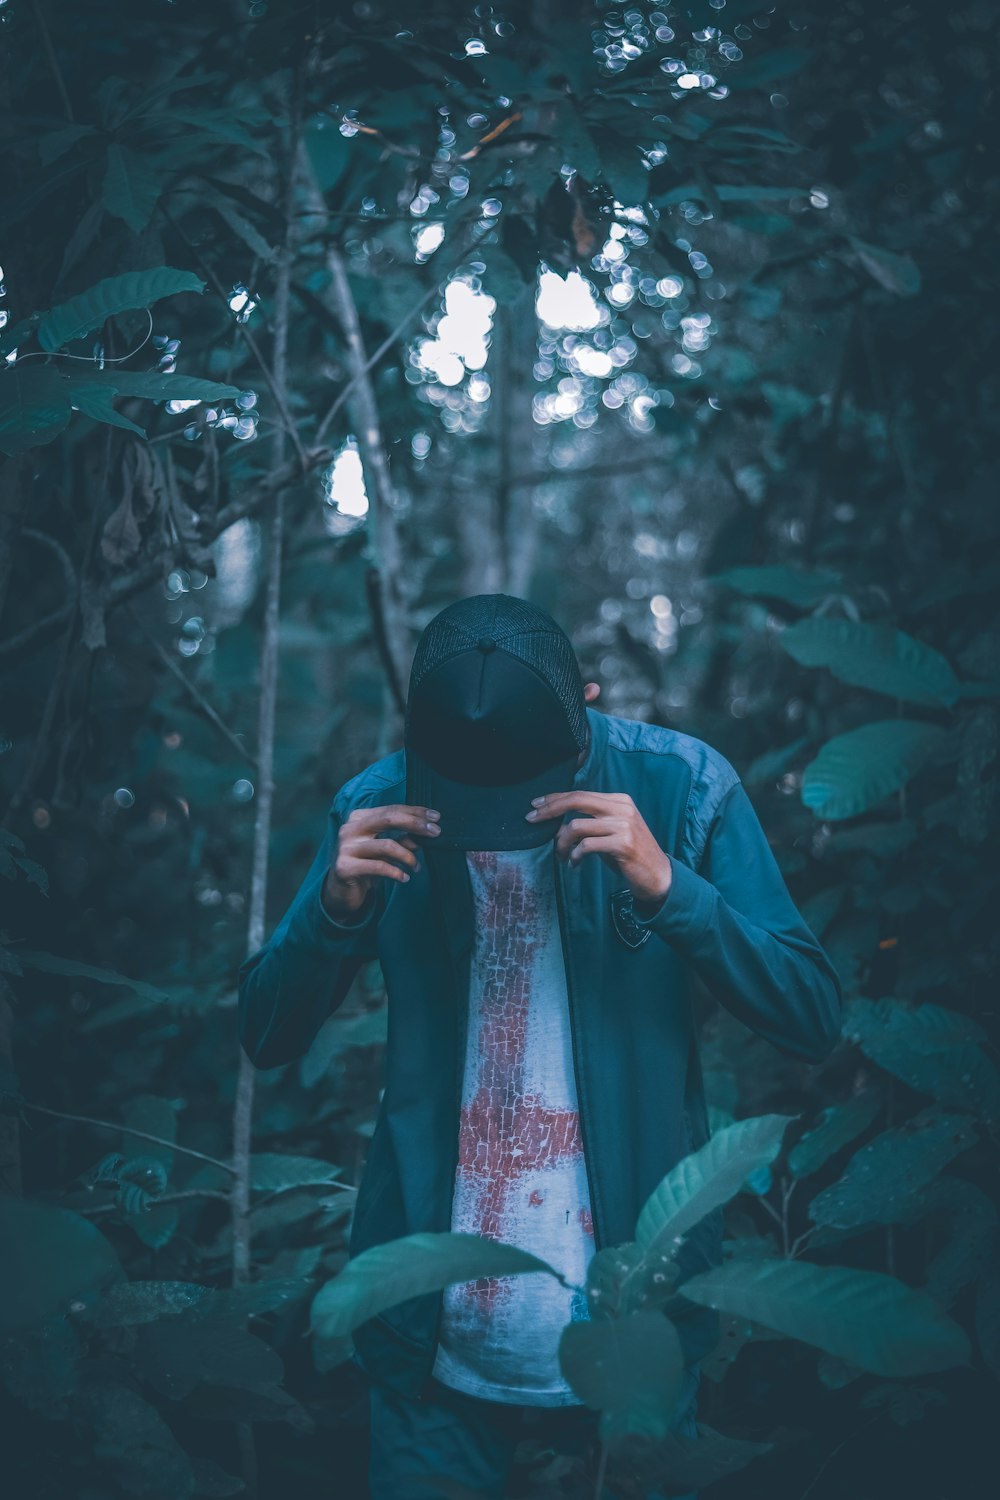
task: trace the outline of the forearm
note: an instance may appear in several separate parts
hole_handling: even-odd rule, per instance
[[[330,840],[328,836],[294,899],[267,942],[243,962],[238,974],[238,1026],[241,1045],[257,1067],[270,1068],[303,1055],[327,1017],[342,1003],[359,968],[375,955],[376,900],[373,890],[355,916],[332,915],[324,897],[329,869]]]
[[[822,1060],[835,1046],[841,1027],[841,986],[835,968],[793,904],[742,788],[737,788],[709,842],[704,875],[671,856],[671,884],[665,899],[655,911],[641,910],[636,915],[660,937],[679,949],[722,1004],[763,1037],[785,1052],[813,1061]]]

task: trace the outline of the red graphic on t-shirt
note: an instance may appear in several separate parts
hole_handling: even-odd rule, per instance
[[[550,1107],[539,1095],[525,1092],[524,1067],[531,992],[532,959],[537,947],[538,905],[519,868],[499,862],[494,851],[476,851],[468,854],[484,876],[490,900],[484,916],[483,950],[495,956],[483,985],[480,1014],[478,1087],[461,1112],[458,1171],[474,1188],[478,1183],[471,1232],[502,1241],[507,1201],[525,1174],[579,1155],[582,1151],[578,1111]],[[485,1308],[493,1308],[503,1283],[492,1276],[467,1285],[467,1295]],[[529,1202],[542,1202],[536,1190]]]

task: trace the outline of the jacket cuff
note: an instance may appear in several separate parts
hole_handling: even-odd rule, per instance
[[[682,943],[693,943],[707,927],[713,916],[718,893],[712,884],[674,856],[669,856],[672,874],[670,889],[659,908],[649,916],[643,917],[635,910],[634,917],[640,927],[650,929],[666,940]]]
[[[323,903],[322,894],[327,872],[324,872],[317,888],[315,898],[310,907],[315,933],[320,937],[333,937],[339,934],[345,935],[360,932],[368,928],[373,920],[377,904],[375,888],[370,889],[361,908],[352,921],[348,922],[339,921],[330,914]]]

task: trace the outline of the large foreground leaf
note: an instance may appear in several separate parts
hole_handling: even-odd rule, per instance
[[[867,1057],[911,1087],[952,1108],[973,1112],[991,1124],[1000,1121],[1000,1072],[977,1044],[986,1040],[984,1031],[973,1019],[955,1011],[930,1004],[913,1006],[889,998],[873,1001],[857,997],[847,1006],[844,1034],[859,1045]]]
[[[40,346],[47,351],[55,351],[100,326],[108,317],[124,311],[143,308],[165,297],[187,291],[204,292],[205,282],[191,272],[167,267],[156,267],[104,279],[68,301],[42,313],[37,330]]]
[[[782,646],[796,661],[807,667],[825,667],[843,682],[917,704],[951,707],[961,695],[961,684],[947,661],[939,652],[883,622],[875,623],[812,616],[782,630],[777,638]]]
[[[660,1439],[670,1431],[684,1376],[684,1358],[678,1335],[669,1320],[660,1312],[639,1311],[620,1318],[570,1322],[563,1330],[559,1345],[560,1367],[575,1392],[588,1407],[601,1412],[601,1435],[606,1439],[628,1433],[637,1433]]]
[[[948,732],[941,727],[924,722],[897,719],[873,722],[834,737],[823,746],[816,758],[805,767],[801,792],[802,802],[821,818],[833,821],[852,817],[867,810],[901,787],[948,738]]]
[[[682,1295],[701,1305],[750,1318],[791,1337],[807,1342],[868,1371],[882,1376],[906,1376],[929,1373],[969,1362],[970,1344],[962,1328],[945,1315],[932,1298],[883,1273],[785,1260],[735,1261],[687,1280]]]
[[[862,1133],[873,1121],[882,1101],[881,1090],[869,1087],[845,1102],[833,1105],[824,1110],[817,1125],[805,1133],[789,1154],[789,1167],[795,1177],[805,1177],[816,1171],[842,1147]]]
[[[469,1234],[418,1233],[375,1246],[350,1260],[341,1272],[318,1291],[311,1306],[311,1329],[323,1340],[341,1339],[370,1318],[392,1306],[416,1296],[438,1291],[450,1284],[489,1277],[541,1271],[558,1275],[546,1262],[514,1247]]]
[[[636,1228],[636,1240],[648,1256],[672,1251],[675,1240],[712,1210],[734,1196],[750,1173],[771,1163],[779,1152],[782,1136],[792,1116],[772,1114],[741,1121],[718,1132],[701,1148],[678,1163],[652,1193],[641,1211]]]
[[[0,1193],[0,1328],[15,1328],[38,1323],[49,1317],[68,1312],[74,1303],[84,1307],[96,1301],[106,1288],[125,1277],[112,1245],[95,1225],[71,1210]]]
[[[968,1118],[957,1115],[941,1115],[929,1109],[900,1126],[882,1133],[852,1156],[839,1180],[816,1195],[810,1206],[810,1215],[816,1223],[839,1229],[850,1229],[872,1223],[895,1223],[909,1216],[920,1193],[952,1159],[976,1143],[977,1135]]]

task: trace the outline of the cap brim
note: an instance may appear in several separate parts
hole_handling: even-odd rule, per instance
[[[533,778],[505,786],[473,786],[446,778],[436,772],[414,751],[406,750],[406,804],[434,808],[440,812],[441,833],[433,838],[433,847],[458,850],[490,850],[509,851],[536,848],[555,837],[561,822],[558,817],[530,823],[526,818],[533,798],[573,789],[577,760],[575,755],[557,763]]]

